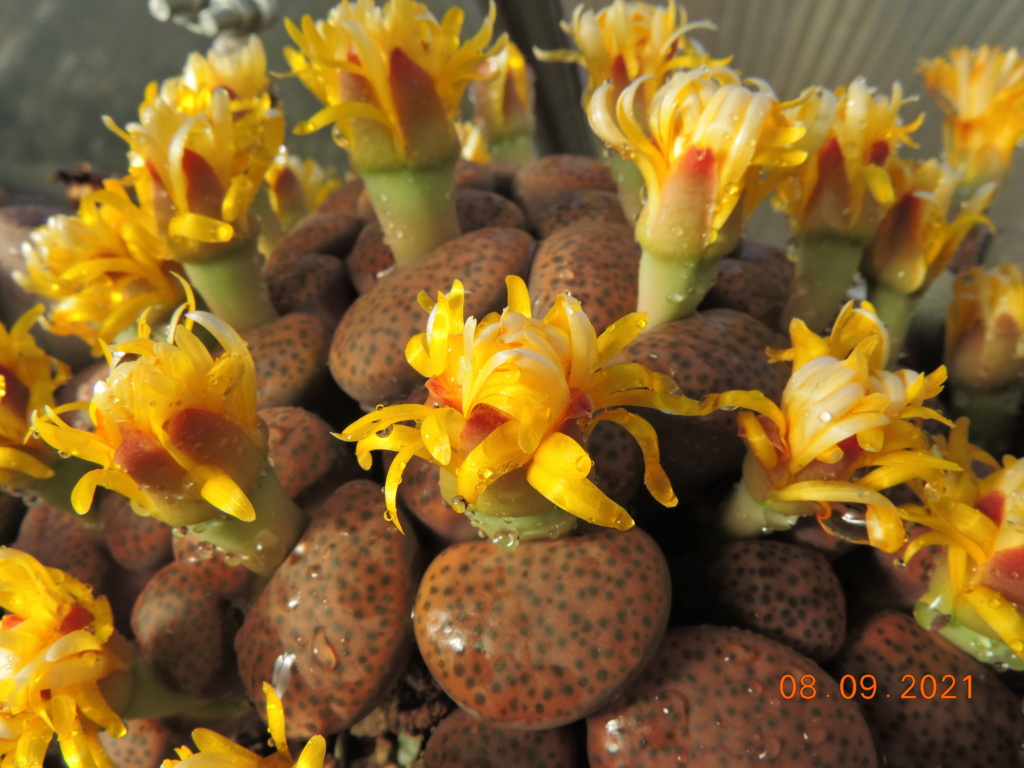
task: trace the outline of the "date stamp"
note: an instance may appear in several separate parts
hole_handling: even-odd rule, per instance
[[[876,695],[886,698],[913,699],[972,699],[972,675],[966,675],[959,679],[950,673],[939,677],[929,674],[918,676],[911,674],[904,675],[899,682],[903,689],[884,693],[880,691],[875,675],[867,674],[857,677],[847,674],[839,679],[839,693],[843,699],[873,699]],[[831,698],[830,693],[820,691],[816,675],[804,674],[798,678],[790,673],[780,678],[779,689],[782,698],[788,700],[798,698],[808,700],[820,697]]]

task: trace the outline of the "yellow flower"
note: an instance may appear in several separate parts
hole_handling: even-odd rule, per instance
[[[852,302],[845,306],[830,337],[822,338],[808,330],[801,320],[791,323],[792,349],[769,353],[773,360],[793,360],[793,371],[778,406],[759,393],[733,392],[715,396],[718,406],[748,408],[739,417],[740,433],[749,448],[739,498],[753,509],[735,508],[760,527],[783,529],[793,524],[799,516],[814,514],[828,522],[833,504],[864,505],[865,538],[874,546],[893,552],[904,543],[904,529],[894,505],[880,491],[911,479],[956,466],[933,456],[916,420],[926,417],[946,421],[939,413],[923,404],[941,391],[946,371],[942,368],[926,376],[906,369],[894,372],[882,370],[888,357],[888,338],[869,303],[854,311]],[[840,532],[843,520],[825,526]],[[856,516],[844,515],[845,522]]]
[[[233,110],[238,112],[256,109],[264,112],[271,107],[270,84],[265,51],[259,37],[251,34],[244,42],[230,45],[226,50],[211,49],[205,57],[195,52],[189,55],[182,76],[168,79],[161,84],[152,83],[147,87],[144,105],[151,104],[158,97],[174,106],[180,111],[193,116],[206,113],[210,110],[214,91],[224,89],[231,99]]]
[[[30,330],[43,312],[41,305],[26,312],[8,329],[0,323],[0,486],[17,486],[24,477],[42,479],[52,477],[53,471],[49,465],[46,448],[37,437],[31,436],[29,420],[34,410],[54,405],[54,391],[70,377],[70,369],[65,364],[46,354],[36,343]]]
[[[333,169],[321,167],[314,159],[303,159],[282,150],[275,158],[265,175],[270,202],[275,214],[285,230],[289,229],[303,216],[316,209],[341,185]]]
[[[712,60],[699,43],[687,37],[688,33],[700,28],[715,29],[710,21],[688,22],[685,9],[678,8],[673,0],[663,7],[644,2],[614,0],[610,5],[597,12],[587,9],[581,4],[576,7],[571,22],[561,22],[561,28],[580,50],[534,51],[539,60],[578,63],[586,69],[589,81],[582,101],[586,109],[597,87],[610,80],[613,100],[627,87],[641,76],[651,78],[640,88],[639,103],[643,111],[654,92],[673,71],[704,66],[719,66],[727,64],[730,59]]]
[[[7,613],[0,621],[0,762],[6,768],[32,768],[43,765],[46,750],[55,734],[66,763],[74,768],[113,768],[97,736],[102,728],[116,738],[125,735],[126,727],[106,701],[98,683],[113,672],[129,669],[128,660],[114,648],[120,639],[115,633],[110,605],[105,597],[94,597],[90,588],[60,570],[47,568],[26,553],[4,547],[0,551],[0,604]]]
[[[26,271],[15,276],[22,288],[54,302],[45,321],[47,329],[56,334],[77,336],[89,344],[94,355],[101,355],[101,342],[110,343],[122,331],[135,325],[143,311],[151,307],[171,309],[182,301],[184,296],[180,282],[172,274],[173,267],[166,244],[159,235],[154,218],[134,204],[121,184],[113,180],[105,180],[103,189],[91,192],[82,199],[77,216],[54,216],[42,227],[35,230],[23,248]]]
[[[268,729],[275,752],[267,757],[259,755],[208,729],[200,728],[193,731],[192,736],[198,749],[195,753],[185,746],[176,750],[180,760],[168,759],[163,762],[161,768],[292,768],[322,768],[326,753],[326,743],[323,736],[315,735],[307,742],[297,761],[293,760],[287,744],[283,706],[270,683],[263,683],[263,690],[267,700],[266,710],[268,723]]]
[[[926,529],[909,544],[903,556],[907,562],[925,546],[941,545],[946,549],[927,592],[914,611],[923,626],[937,625],[944,636],[985,661],[1002,661],[1024,670],[1024,619],[1017,606],[1024,604],[1024,588],[1021,584],[1024,563],[1024,460],[1005,455],[1002,464],[969,442],[968,419],[959,419],[947,440],[937,439],[937,453],[963,467],[963,472],[944,472],[928,481],[916,480],[911,483],[922,504],[900,506],[900,515]]]
[[[989,270],[978,266],[958,278],[954,285],[954,297],[948,312],[945,342],[945,359],[950,369],[951,383],[975,391],[999,390],[1019,381],[1024,369],[1024,270],[1011,262]]]
[[[381,8],[375,7],[374,0],[344,0],[330,12],[328,20],[315,22],[308,15],[301,20],[301,28],[286,19],[286,27],[298,49],[288,48],[284,51],[292,72],[326,107],[296,129],[300,133],[308,133],[328,125],[334,125],[354,167],[360,172],[428,167],[453,161],[458,155],[458,142],[452,125],[468,82],[478,78],[477,69],[486,58],[500,51],[507,41],[504,35],[489,48],[496,13],[493,3],[481,29],[464,43],[459,40],[465,12],[452,6],[439,22],[424,4],[413,0],[390,0]]]
[[[273,108],[235,113],[227,90],[219,88],[211,93],[208,110],[192,116],[159,97],[142,106],[139,121],[122,130],[108,119],[106,124],[129,144],[130,174],[142,208],[154,214],[159,231],[167,233],[173,258],[183,262],[211,258],[247,241],[251,236],[250,206],[284,138],[284,120],[280,112]]]
[[[480,66],[479,73],[482,78],[475,83],[472,92],[474,107],[474,120],[487,142],[493,142],[507,136],[523,133],[532,135],[535,127],[533,74],[519,48],[510,41],[502,51],[484,61]]]
[[[598,88],[590,102],[589,119],[597,136],[637,165],[645,181],[647,200],[637,225],[637,238],[643,247],[658,258],[692,260],[729,253],[738,241],[743,224],[758,200],[741,201],[749,181],[757,179],[763,170],[795,166],[803,161],[807,153],[792,146],[805,135],[806,129],[789,121],[766,84],[758,82],[755,90],[739,84],[737,74],[728,69],[698,70],[677,73],[656,92],[647,111],[637,109],[637,99],[644,80],[634,81],[616,101],[609,82]]]
[[[248,495],[265,470],[266,434],[256,412],[256,384],[254,364],[244,341],[228,325],[211,314],[193,311],[186,314],[184,324],[172,324],[174,344],[151,339],[146,323],[140,323],[140,339],[117,345],[108,357],[113,369],[105,383],[98,386],[88,411],[96,431],[91,432],[70,428],[51,407],[34,420],[34,428],[52,447],[101,466],[81,477],[70,498],[79,514],[89,510],[96,487],[105,486],[129,498],[137,513],[154,516],[174,526],[191,525],[212,519],[221,512],[244,521],[254,520],[255,513]],[[225,352],[214,358],[191,329],[197,322],[214,337]]]
[[[962,206],[957,208],[955,218],[949,222],[948,213],[953,206],[954,196],[960,176],[949,166],[934,159],[922,162],[909,160],[898,162],[891,171],[896,200],[882,220],[862,262],[862,270],[868,279],[899,293],[910,295],[921,293],[946,269],[961,242],[976,224],[992,224],[983,214],[995,190],[991,185],[980,190]]]
[[[923,121],[923,114],[909,125],[902,125],[898,111],[907,102],[898,83],[894,84],[891,97],[880,96],[861,78],[856,78],[847,89],[838,89],[833,122],[820,148],[793,174],[784,179],[776,191],[775,207],[787,214],[793,233],[835,233],[865,243],[871,240],[882,217],[895,200],[896,196],[891,175],[898,144],[914,145],[909,136]],[[806,95],[811,100],[831,100],[833,96],[822,89]]]
[[[1005,50],[1000,47],[981,46],[977,49],[959,48],[952,50],[948,59],[938,58],[922,63],[920,70],[929,91],[946,113],[943,129],[944,144],[948,162],[964,174],[964,185],[971,190],[990,182],[1002,182],[1010,171],[1015,147],[1024,137],[1024,64],[1015,48]]]
[[[368,469],[372,449],[397,451],[384,486],[389,518],[395,520],[396,493],[404,468],[414,455],[437,464],[454,477],[448,501],[462,512],[468,504],[487,514],[512,517],[534,514],[538,505],[554,506],[589,522],[625,530],[634,524],[627,511],[604,495],[588,477],[593,464],[585,448],[587,436],[600,421],[611,421],[629,430],[643,451],[646,465],[645,481],[655,498],[668,507],[678,502],[659,463],[658,441],[650,424],[624,407],[645,406],[675,413],[695,413],[697,403],[676,393],[675,380],[636,364],[609,365],[609,361],[638,335],[646,324],[643,314],[629,314],[598,335],[576,300],[564,293],[544,319],[532,318],[526,286],[519,277],[506,277],[510,303],[501,315],[494,312],[481,320],[463,318],[464,287],[457,280],[448,296],[441,293],[431,309],[426,331],[408,343],[405,356],[426,381],[433,402],[382,407],[351,424],[339,437],[356,443],[357,458]],[[519,493],[515,504],[502,504],[502,497]],[[532,501],[522,491],[524,485],[536,492]],[[420,304],[429,309],[430,299],[421,293]]]

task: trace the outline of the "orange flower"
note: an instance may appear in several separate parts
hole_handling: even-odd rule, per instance
[[[45,446],[31,431],[29,421],[33,412],[55,404],[54,391],[71,376],[68,366],[45,353],[35,342],[30,330],[45,310],[40,305],[22,315],[8,330],[0,323],[0,486],[18,487],[25,478],[42,479],[53,477],[53,471],[49,466],[51,458]]]
[[[71,495],[72,506],[81,514],[89,509],[97,486],[107,487],[129,498],[137,511],[179,527],[208,521],[223,513],[247,522],[256,517],[249,495],[266,469],[266,433],[256,413],[256,384],[254,363],[243,340],[224,322],[206,312],[188,312],[182,325],[172,324],[174,344],[150,338],[150,330],[143,322],[139,339],[117,345],[110,354],[111,372],[106,382],[98,387],[88,411],[96,431],[77,430],[64,423],[55,409],[47,408],[34,419],[34,428],[52,447],[101,466],[82,476]],[[225,352],[214,358],[191,329],[195,321],[212,334]]]
[[[905,103],[901,86],[896,82],[889,98],[879,95],[859,77],[848,88],[836,90],[837,100],[832,124],[818,151],[778,186],[774,205],[788,216],[793,233],[836,233],[866,244],[871,240],[884,214],[895,201],[896,196],[891,175],[897,146],[903,144],[915,146],[909,136],[922,122],[923,114],[909,125],[902,125],[898,112]],[[808,92],[808,98],[830,100],[833,96],[824,91]]]
[[[941,635],[984,662],[1000,662],[1019,670],[1024,669],[1024,619],[1018,607],[1024,603],[1024,589],[1021,585],[1024,560],[1024,460],[1006,456],[1001,463],[969,442],[967,419],[959,419],[947,440],[937,440],[937,453],[963,468],[961,472],[944,472],[929,479],[910,482],[922,504],[900,506],[900,514],[908,521],[923,526],[925,530],[909,544],[903,558],[908,561],[926,546],[937,545],[945,547],[928,589],[914,610],[918,621],[926,628],[937,628]]]
[[[6,613],[0,623],[0,764],[14,768],[34,768],[42,765],[51,740],[56,735],[66,764],[83,768],[108,768],[112,765],[97,736],[102,729],[116,738],[125,735],[126,726],[106,701],[98,683],[110,674],[130,668],[129,660],[115,648],[121,640],[114,629],[112,611],[106,597],[93,597],[91,588],[60,570],[45,567],[27,553],[4,547],[0,551],[0,604]]]
[[[964,174],[964,187],[970,192],[989,182],[1001,183],[1010,172],[1014,150],[1024,137],[1024,64],[1015,47],[1005,50],[998,46],[982,46],[976,49],[960,48],[952,50],[948,59],[938,58],[922,63],[920,69],[929,91],[946,113],[943,129],[943,139],[948,162]]]
[[[910,479],[956,466],[932,455],[917,422],[921,418],[946,419],[924,403],[941,391],[946,371],[942,368],[926,376],[906,369],[894,372],[883,370],[888,354],[888,336],[869,303],[855,310],[852,301],[845,306],[829,338],[819,337],[798,320],[791,322],[792,349],[768,352],[774,360],[793,360],[793,372],[777,406],[760,393],[728,392],[713,397],[719,406],[749,409],[739,415],[740,433],[748,447],[742,481],[727,512],[736,531],[789,528],[799,517],[816,513],[823,522],[830,519],[834,505],[863,505],[867,512],[862,520],[849,516],[863,531],[861,538],[886,551],[896,551],[906,539],[895,505],[879,492]]]
[[[675,380],[635,364],[609,365],[610,360],[640,333],[647,323],[642,314],[627,315],[597,336],[578,301],[563,293],[544,319],[533,318],[526,286],[519,277],[508,276],[509,306],[480,320],[463,317],[463,286],[459,282],[431,308],[426,331],[410,340],[405,353],[411,365],[428,379],[427,386],[436,405],[394,405],[374,411],[347,427],[338,437],[357,442],[356,454],[364,468],[369,468],[371,450],[396,450],[384,491],[390,518],[395,520],[397,487],[407,462],[415,455],[440,466],[451,477],[446,498],[457,509],[508,519],[537,514],[551,506],[598,525],[627,529],[635,524],[626,510],[604,495],[588,477],[593,463],[585,448],[587,436],[600,421],[613,421],[629,431],[643,450],[646,466],[645,482],[655,498],[668,507],[678,502],[660,463],[656,434],[645,420],[625,410],[625,406],[644,406],[675,413],[696,413],[697,403],[676,393]],[[421,294],[420,303],[430,308],[429,298]],[[505,495],[514,497],[514,503],[502,503]]]
[[[315,22],[307,15],[298,26],[286,19],[286,28],[298,48],[284,50],[292,71],[326,107],[295,129],[305,134],[333,124],[348,150],[352,164],[359,172],[427,167],[454,160],[458,155],[458,142],[452,125],[468,83],[479,77],[478,66],[505,46],[505,35],[489,48],[496,13],[493,3],[481,29],[465,43],[459,39],[465,13],[458,7],[449,8],[440,23],[423,3],[412,0],[390,0],[380,9],[373,0],[344,0],[332,10],[327,20]]]

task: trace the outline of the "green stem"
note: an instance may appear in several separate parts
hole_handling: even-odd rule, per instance
[[[204,540],[239,558],[242,564],[260,576],[270,576],[294,547],[308,524],[308,517],[289,497],[272,467],[268,463],[258,484],[249,496],[256,512],[256,520],[245,522],[225,514],[209,521],[191,526],[189,530]]]
[[[512,550],[521,542],[540,539],[554,539],[564,537],[576,528],[579,519],[562,509],[552,506],[548,510],[539,514],[520,516],[499,517],[491,514],[484,514],[472,508],[468,508],[465,513],[473,526],[484,533],[497,547]]]
[[[211,700],[183,693],[168,686],[148,662],[138,657],[129,672],[111,674],[100,683],[104,697],[124,720],[151,719],[178,716],[187,716],[191,719],[217,719],[239,715],[250,709],[247,705],[236,702]]]
[[[385,238],[399,266],[416,262],[422,256],[438,246],[456,238],[461,234],[455,207],[454,164],[454,160],[426,168],[404,168],[393,171],[364,172],[360,174],[371,203],[385,234]]]
[[[741,480],[734,488],[723,508],[720,522],[722,530],[727,537],[737,539],[751,538],[763,535],[766,530],[784,530],[796,522],[795,517],[792,521],[782,520],[769,521],[771,513],[751,495],[745,483]]]
[[[617,186],[617,194],[627,221],[631,223],[636,222],[643,208],[643,202],[645,187],[644,179],[640,171],[632,161],[623,157],[613,150],[609,150],[608,159],[613,178]]]
[[[279,318],[272,304],[262,273],[263,260],[258,251],[255,237],[234,249],[209,260],[184,263],[184,267],[189,282],[202,297],[211,311],[238,331],[266,325]]]
[[[494,162],[505,163],[521,167],[533,162],[537,156],[533,133],[521,132],[498,137],[492,142],[488,144],[488,150]]]
[[[58,458],[54,451],[54,460],[51,464],[55,474],[51,477],[43,479],[27,478],[12,490],[29,502],[39,501],[72,514],[88,527],[98,527],[100,523],[98,510],[95,506],[86,515],[77,515],[71,503],[71,493],[79,481],[87,472],[96,469],[95,465],[74,456]]]
[[[973,389],[960,385],[950,385],[952,410],[955,417],[967,416],[970,420],[970,436],[973,443],[998,456],[1008,449],[1012,430],[1024,396],[1024,382],[1018,382],[999,390],[989,391]]]
[[[644,248],[641,255],[638,277],[638,294],[637,309],[648,314],[648,330],[664,324],[693,314],[717,278],[719,258],[705,258],[697,260],[673,260],[659,259]]]
[[[796,270],[791,294],[781,318],[783,331],[787,329],[792,318],[801,318],[813,332],[820,333],[827,329],[835,319],[859,266],[864,246],[858,241],[836,235],[815,233],[802,233],[795,236],[793,246],[796,257]]]
[[[872,283],[869,288],[868,299],[874,305],[876,312],[887,328],[890,340],[890,353],[887,368],[894,369],[905,344],[907,334],[920,294],[910,295],[897,291],[881,283]]]

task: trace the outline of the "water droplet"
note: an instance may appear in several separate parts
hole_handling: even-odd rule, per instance
[[[320,579],[323,575],[323,568],[319,565],[311,565],[307,570],[307,577],[312,580]]]
[[[685,298],[683,294],[677,293],[671,293],[666,296],[668,301],[675,304],[679,304],[683,302]]]
[[[1009,648],[1016,654],[1020,654],[1024,649],[1024,640],[1016,639],[1009,642]]]
[[[759,681],[755,680],[750,680],[747,685],[747,692],[752,695],[759,696],[763,693],[763,685]]]
[[[172,536],[176,538],[182,538],[188,534],[188,528],[184,526],[177,526],[172,528]]]
[[[635,323],[636,327],[642,331],[648,325],[647,320],[642,318],[638,318]]]
[[[670,229],[671,236],[678,238],[682,238],[685,234],[685,229],[681,226],[675,226]]]
[[[383,193],[381,194],[380,194],[378,199],[382,203],[387,203],[389,200],[388,194]]]
[[[298,595],[294,595],[287,601],[286,606],[289,611],[293,610],[298,607],[300,602],[300,598]]]
[[[393,431],[394,425],[390,425],[380,430],[376,431],[376,436],[380,438],[385,438],[389,436]]]
[[[733,643],[723,648],[723,661],[730,662],[735,662],[743,664],[755,661],[758,657],[758,653],[750,647],[740,643]]]
[[[327,638],[326,632],[323,627],[316,627],[314,631],[311,645],[313,658],[316,663],[328,670],[332,670],[337,666],[338,656],[335,650]]]
[[[284,698],[290,679],[291,670],[296,658],[295,653],[285,653],[278,656],[275,660],[272,672],[271,680],[271,684],[279,698]]]
[[[375,411],[380,411],[384,410],[385,406],[382,404],[378,403],[375,407]]]
[[[827,411],[822,411],[818,416],[819,421],[824,423],[828,423],[832,421],[833,417],[831,413]]]
[[[478,477],[483,480],[487,480],[491,479],[494,475],[494,471],[489,467],[483,467],[478,470]]]
[[[781,742],[778,738],[771,736],[767,736],[764,741],[761,749],[758,753],[758,759],[764,761],[772,761],[780,755],[782,746]]]
[[[405,234],[403,230],[398,229],[393,232],[393,238],[400,240],[404,238]]]
[[[469,509],[469,505],[466,499],[461,496],[455,496],[450,500],[450,505],[457,513],[464,513]]]
[[[576,462],[576,468],[581,472],[588,473],[594,467],[594,461],[588,456],[579,456]]]
[[[517,548],[520,542],[519,533],[517,529],[503,529],[496,530],[491,539],[492,543],[499,548],[508,551],[512,551]]]

